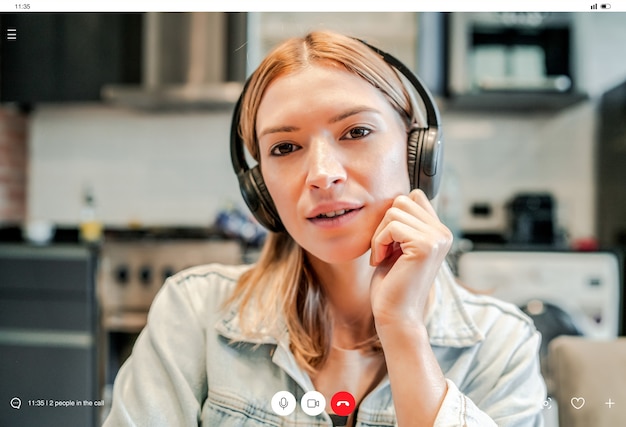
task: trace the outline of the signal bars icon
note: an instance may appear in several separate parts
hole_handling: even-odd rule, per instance
[[[7,31],[6,39],[9,40],[17,40],[17,30],[14,28],[8,28]]]
[[[605,3],[607,4],[601,4],[600,7],[601,9],[605,9],[606,10],[611,9],[611,4]],[[596,3],[594,4],[592,4],[590,8],[592,9],[590,10],[597,10],[598,8],[598,4]]]

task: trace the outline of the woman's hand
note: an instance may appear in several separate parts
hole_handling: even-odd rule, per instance
[[[431,288],[438,271],[452,244],[452,233],[439,219],[434,209],[425,195],[421,190],[414,190],[407,196],[398,196],[386,213],[372,238],[371,264],[377,267],[371,282],[371,302],[374,317],[377,327],[392,325],[414,327],[423,325],[426,306]]]

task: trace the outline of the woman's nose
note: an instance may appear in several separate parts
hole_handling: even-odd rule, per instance
[[[311,143],[311,148],[309,152],[308,173],[306,182],[309,187],[319,189],[328,189],[337,184],[343,183],[346,179],[347,175],[342,163],[340,154],[334,144],[326,139],[321,138]]]

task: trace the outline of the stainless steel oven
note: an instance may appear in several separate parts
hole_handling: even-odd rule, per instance
[[[98,299],[101,310],[101,326],[103,333],[101,351],[104,355],[104,369],[105,373],[104,400],[109,405],[111,401],[110,396],[114,380],[120,367],[131,353],[134,342],[146,324],[147,316],[151,303],[167,278],[179,271],[192,266],[210,263],[237,264],[242,263],[242,246],[236,240],[176,239],[156,239],[144,238],[139,240],[116,241],[107,240],[101,247],[99,267],[97,277],[97,289]]]

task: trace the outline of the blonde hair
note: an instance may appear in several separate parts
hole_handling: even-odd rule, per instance
[[[270,232],[258,261],[255,266],[243,274],[227,304],[239,302],[240,328],[248,335],[265,335],[270,331],[275,334],[279,334],[286,329],[289,335],[291,349],[298,363],[310,373],[314,373],[325,362],[331,343],[332,318],[325,302],[325,296],[303,250],[287,232],[275,233]],[[410,96],[395,70],[370,48],[358,40],[328,31],[310,33],[302,38],[290,38],[274,49],[263,61],[250,78],[243,96],[239,131],[247,149],[261,168],[256,131],[256,115],[264,93],[270,83],[280,76],[295,72],[313,64],[335,65],[359,76],[381,91],[409,128],[415,115]],[[375,351],[383,351],[378,338],[373,336],[359,347]]]

